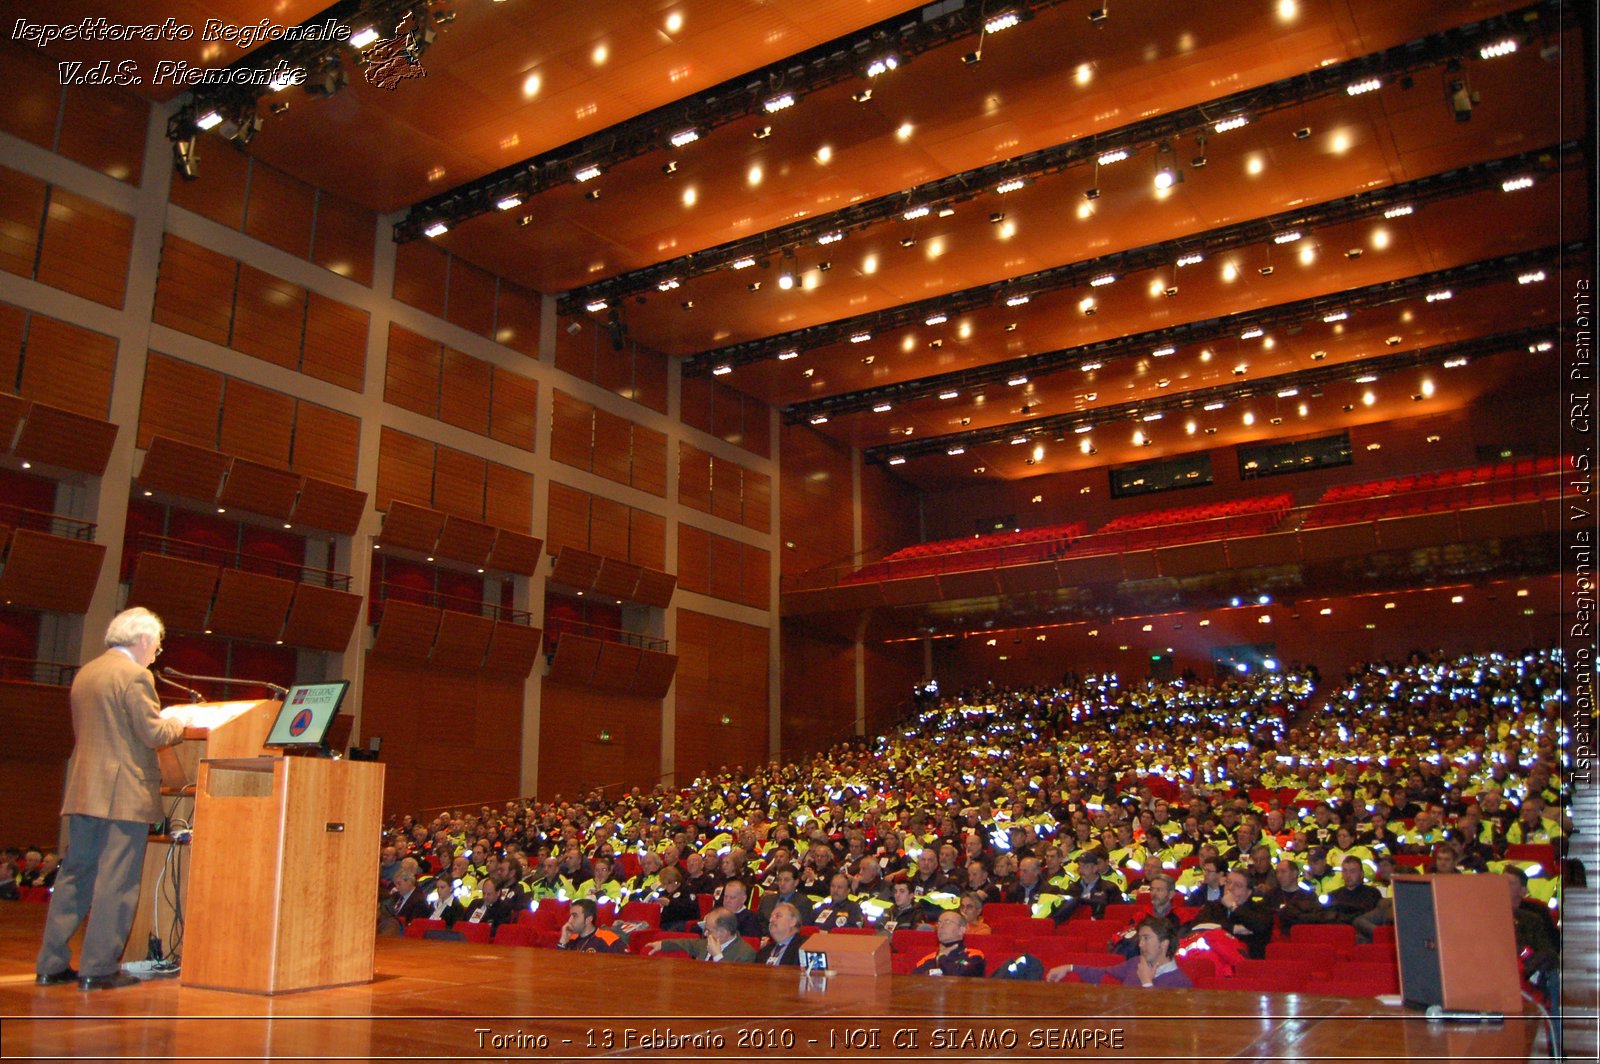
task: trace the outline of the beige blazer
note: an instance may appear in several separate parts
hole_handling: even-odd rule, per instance
[[[152,674],[121,651],[113,648],[81,667],[72,685],[70,695],[76,746],[69,764],[62,813],[153,824],[161,819],[160,776],[156,750],[180,740],[184,726],[180,720],[160,718]]]

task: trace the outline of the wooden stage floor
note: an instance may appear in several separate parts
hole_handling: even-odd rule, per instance
[[[115,991],[83,993],[74,986],[37,988],[32,968],[46,907],[29,904],[0,905],[0,1054],[7,1058],[156,1060],[223,1059],[461,1060],[466,1059],[579,1060],[598,1056],[631,1059],[989,1059],[1000,1058],[1134,1060],[1527,1060],[1538,1022],[1520,1017],[1492,1027],[1431,1024],[1417,1014],[1367,999],[1193,991],[1143,991],[996,980],[836,977],[809,987],[797,971],[411,940],[379,939],[375,982],[357,987],[266,997],[193,989],[170,977]]]

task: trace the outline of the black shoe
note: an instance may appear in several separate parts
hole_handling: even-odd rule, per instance
[[[120,988],[139,984],[141,980],[130,974],[121,971],[108,975],[83,977],[78,980],[79,989],[87,991],[94,990]]]
[[[41,986],[53,986],[72,982],[78,979],[78,972],[70,966],[55,973],[46,975],[42,974],[36,976],[36,983]]]

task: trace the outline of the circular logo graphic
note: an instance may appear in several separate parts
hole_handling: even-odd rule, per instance
[[[312,724],[313,716],[309,709],[304,709],[295,715],[290,724],[289,731],[292,736],[298,736],[304,733]]]

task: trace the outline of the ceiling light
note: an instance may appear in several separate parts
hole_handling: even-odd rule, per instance
[[[874,405],[872,409],[874,413],[878,413],[889,412],[892,408],[892,404],[885,402]]]
[[[1366,384],[1375,383],[1378,379],[1377,375],[1367,374],[1355,378],[1355,383]]]
[[[1448,300],[1454,297],[1451,289],[1443,289],[1429,293],[1425,297],[1425,301],[1430,303]]]
[[[796,99],[792,93],[783,93],[764,102],[763,109],[769,114],[778,112],[794,106]]]
[[[1092,201],[1098,199],[1100,195],[1100,190],[1096,187],[1092,187],[1085,190],[1084,195],[1085,199]]]
[[[1546,279],[1545,271],[1539,270],[1524,273],[1518,276],[1518,283],[1523,285],[1541,282]]]
[[[965,453],[965,449],[964,446],[957,445],[957,446],[947,449],[947,455],[952,456],[957,456]]]
[[[901,239],[900,243],[902,247],[909,248],[915,246],[917,240],[913,237],[908,236]]]
[[[1026,444],[1028,437],[1026,436],[1016,436],[1009,441],[1012,446]]]
[[[940,313],[931,316],[925,319],[925,325],[929,326],[933,326],[945,323],[948,319],[946,314]]]
[[[504,211],[513,209],[521,205],[522,201],[521,197],[517,195],[509,195],[496,201],[496,206],[498,210]]]
[[[713,370],[713,375],[720,376],[724,376],[732,373],[733,367],[728,364],[723,364],[716,366]]]
[[[1278,234],[1273,237],[1273,243],[1280,245],[1296,241],[1301,239],[1303,235],[1299,230],[1291,230],[1290,231]]]
[[[223,123],[223,116],[220,111],[212,109],[196,118],[195,123],[199,129],[208,131]]]
[[[681,282],[676,278],[667,278],[657,283],[658,290],[664,292],[673,290],[679,288]]]
[[[941,400],[951,400],[959,397],[959,391],[955,390],[949,390],[939,393],[938,398]]]
[[[1213,125],[1214,132],[1219,134],[1239,128],[1245,125],[1249,122],[1249,118],[1244,115],[1236,115],[1217,122]]]
[[[783,290],[790,290],[795,286],[796,280],[795,276],[791,271],[789,267],[785,266],[779,274],[777,280],[778,287]]]
[[[1383,217],[1386,219],[1392,219],[1413,214],[1415,209],[1410,203],[1389,208],[1384,211]]]
[[[609,305],[607,301],[603,299],[591,301],[585,304],[585,310],[592,313],[606,310]]]
[[[862,332],[851,335],[849,339],[850,343],[862,343],[871,340],[872,336],[869,332]]]
[[[772,134],[772,127],[769,125],[764,125],[755,129],[752,133],[753,138],[759,140],[767,139]]]
[[[1169,166],[1161,166],[1157,171],[1154,177],[1154,185],[1159,190],[1165,190],[1181,180],[1181,175]]]
[[[1253,327],[1240,333],[1240,340],[1248,340],[1260,337],[1264,335],[1264,330],[1259,327]]]
[[[996,186],[995,192],[999,194],[1004,194],[1022,189],[1028,184],[1027,180],[1022,178],[1015,178],[1006,181]]]
[[[843,232],[833,232],[817,238],[818,245],[827,245],[843,240]]]
[[[1125,160],[1130,157],[1131,151],[1127,149],[1118,149],[1101,154],[1097,160],[1098,165],[1108,165]]]
[[[425,235],[429,237],[438,237],[449,231],[449,225],[442,221],[436,221],[427,227],[424,231]]]
[[[1006,382],[1008,386],[1014,387],[1024,385],[1028,383],[1028,378],[1024,375],[1020,375],[1009,378]]]
[[[1019,13],[1015,11],[1006,11],[990,17],[984,24],[983,29],[984,34],[994,34],[1015,26],[1022,20]]]
[[[591,164],[575,171],[573,175],[574,180],[580,182],[586,182],[594,179],[600,176],[603,172],[601,167],[597,165]]]
[[[1168,346],[1156,349],[1151,352],[1152,356],[1157,358],[1170,356],[1176,352],[1176,348],[1171,346]]]
[[[1114,274],[1104,274],[1092,278],[1089,282],[1090,287],[1103,287],[1114,283],[1117,279]]]
[[[1206,411],[1214,411],[1224,409],[1226,405],[1224,402],[1217,401],[1210,403],[1204,405],[1203,409]]]
[[[1296,396],[1299,394],[1298,388],[1291,387],[1281,390],[1276,393],[1278,398],[1288,398]]]
[[[898,56],[891,53],[873,60],[867,67],[865,73],[867,77],[874,78],[896,69],[900,62]]]
[[[778,352],[777,356],[777,360],[782,361],[792,360],[798,357],[798,351],[791,349]]]
[[[1500,57],[1517,51],[1520,43],[1512,37],[1480,47],[1479,52],[1480,57],[1485,60]]]
[[[1338,311],[1325,314],[1322,319],[1324,323],[1333,323],[1347,320],[1349,316],[1347,311]]]
[[[1191,253],[1180,257],[1175,264],[1178,268],[1198,264],[1204,260],[1204,256],[1199,253]]]
[[[902,456],[895,456],[888,459],[888,464],[892,466],[896,466],[905,464],[906,458]]]
[[[752,257],[745,257],[729,263],[729,268],[735,270],[741,270],[756,266],[756,260]]]
[[[930,208],[924,204],[907,210],[902,215],[903,219],[907,221],[912,221],[924,217],[930,213]]]
[[[1009,307],[1024,305],[1030,302],[1032,296],[1026,295],[1017,295],[1005,299],[1005,305]]]
[[[1147,414],[1141,418],[1142,421],[1147,422],[1157,421],[1164,418],[1164,413],[1157,412],[1153,413]]]
[[[1091,372],[1103,368],[1103,363],[1098,361],[1084,362],[1080,367],[1081,371],[1086,372]]]
[[[1375,91],[1383,86],[1381,79],[1374,77],[1351,83],[1346,89],[1347,94],[1351,96],[1361,95]]]
[[[1503,182],[1501,186],[1504,192],[1511,192],[1531,188],[1534,184],[1534,177],[1527,175],[1524,175],[1509,179]]]
[[[1447,369],[1464,367],[1470,361],[1465,357],[1453,359],[1447,360],[1442,363],[1442,367]]]
[[[670,138],[670,142],[673,147],[683,147],[700,139],[700,133],[698,129],[694,128],[689,128],[673,134]]]
[[[870,101],[872,97],[872,91],[869,87],[852,94],[852,101],[859,103],[864,103]]]
[[[812,425],[819,425],[827,423],[828,417],[822,414],[819,414],[812,417],[809,422]]]
[[[357,49],[363,49],[380,39],[379,31],[370,25],[352,33],[346,43],[351,47]]]

